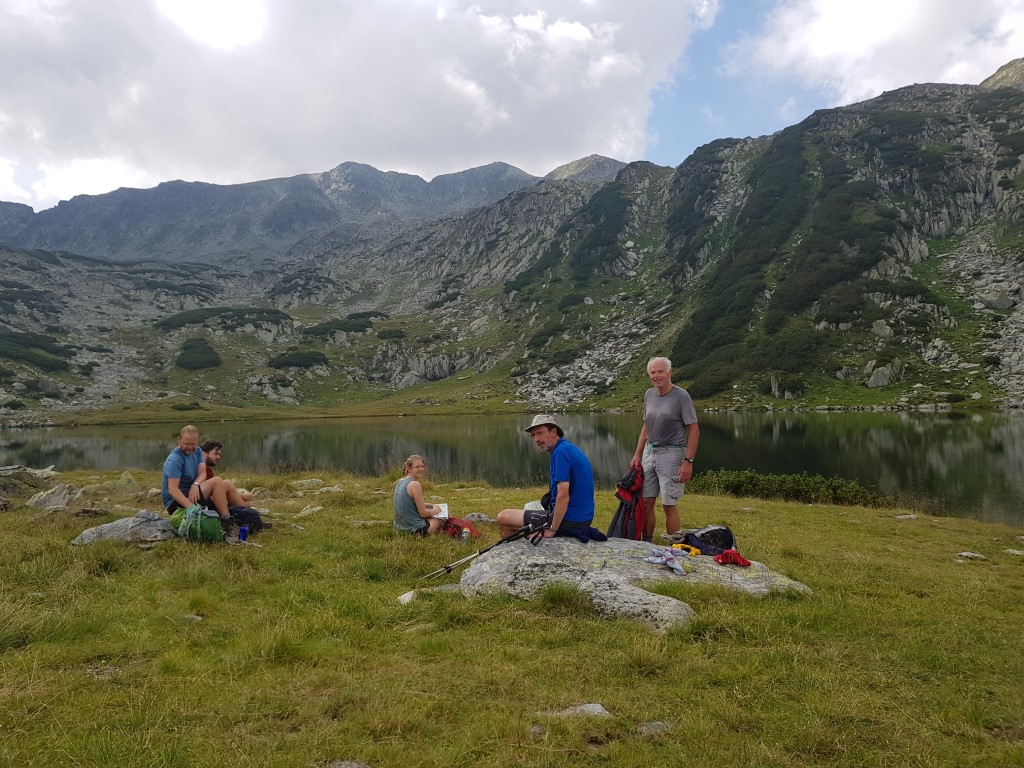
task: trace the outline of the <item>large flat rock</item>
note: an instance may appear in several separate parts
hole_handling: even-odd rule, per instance
[[[681,553],[676,557],[687,573],[679,575],[665,565],[646,562],[652,551],[664,549],[648,543],[619,539],[583,544],[573,538],[544,539],[537,547],[522,539],[498,546],[478,557],[460,578],[460,591],[467,596],[505,593],[529,599],[537,596],[548,583],[571,584],[589,595],[600,615],[639,619],[660,631],[689,621],[695,616],[690,606],[673,598],[647,592],[641,585],[665,581],[683,581],[694,584],[715,584],[756,596],[785,591],[811,593],[805,585],[775,572],[757,561],[746,567],[717,564],[711,556],[689,557]]]

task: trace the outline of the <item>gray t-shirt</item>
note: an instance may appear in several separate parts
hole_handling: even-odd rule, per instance
[[[646,391],[644,398],[644,421],[647,425],[647,443],[652,446],[675,445],[683,446],[687,443],[685,426],[697,422],[697,416],[690,395],[678,386],[674,386],[666,395],[660,395],[655,387]]]

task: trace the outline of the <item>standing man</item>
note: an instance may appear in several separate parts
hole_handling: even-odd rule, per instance
[[[502,537],[509,535],[525,525],[532,524],[541,525],[546,523],[550,526],[544,530],[544,537],[549,538],[558,535],[575,535],[574,531],[589,530],[594,516],[594,479],[592,467],[586,455],[577,447],[564,438],[564,432],[551,415],[537,415],[525,431],[529,433],[538,449],[550,454],[550,507],[544,511],[505,509],[497,515],[497,523]]]
[[[665,357],[652,357],[648,363],[647,370],[652,387],[645,392],[643,425],[630,466],[642,465],[644,473],[644,484],[642,492],[645,514],[644,541],[653,541],[656,524],[654,516],[655,498],[660,495],[665,516],[666,533],[674,533],[681,528],[677,505],[685,490],[685,484],[692,478],[693,464],[699,441],[699,430],[696,413],[690,395],[671,381],[671,361]]]

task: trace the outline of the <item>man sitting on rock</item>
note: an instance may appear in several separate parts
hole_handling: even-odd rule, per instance
[[[595,487],[592,467],[586,455],[577,447],[564,438],[564,432],[551,415],[537,415],[526,430],[539,450],[550,453],[550,502],[547,510],[505,509],[497,515],[497,523],[503,537],[528,524],[550,526],[543,531],[546,538],[557,536],[574,536],[584,541],[591,539],[605,540],[605,536],[591,526],[595,509],[594,493]]]

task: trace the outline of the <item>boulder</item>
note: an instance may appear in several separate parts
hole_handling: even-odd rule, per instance
[[[92,544],[98,541],[113,540],[135,543],[152,542],[173,538],[177,535],[171,525],[169,518],[149,510],[140,510],[135,516],[124,518],[86,530],[72,541],[72,545]]]
[[[55,510],[65,508],[72,495],[73,491],[71,487],[63,483],[59,483],[48,490],[37,493],[30,498],[27,503],[28,505],[46,510]]]
[[[663,565],[645,562],[654,547],[649,543],[620,539],[582,544],[573,537],[544,539],[537,547],[521,540],[498,546],[478,557],[460,578],[460,591],[467,596],[502,593],[529,599],[537,596],[548,583],[572,584],[589,596],[599,614],[609,617],[638,619],[658,631],[688,623],[695,614],[690,606],[673,598],[648,592],[640,585],[654,582],[682,580],[694,584],[716,584],[757,596],[783,591],[811,592],[805,585],[773,572],[760,562],[747,567],[717,564],[711,556],[678,557],[687,573],[679,575]]]

